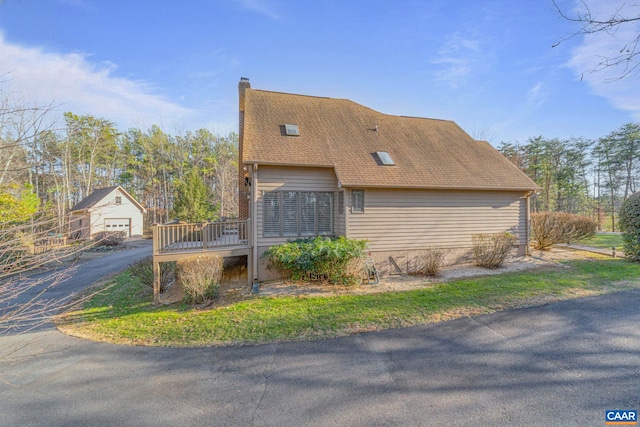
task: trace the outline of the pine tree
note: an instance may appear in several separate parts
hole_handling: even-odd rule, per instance
[[[187,222],[203,222],[213,217],[215,213],[215,208],[210,201],[213,198],[212,191],[204,182],[195,168],[186,176],[184,180],[177,183],[174,195],[174,201],[171,216]]]

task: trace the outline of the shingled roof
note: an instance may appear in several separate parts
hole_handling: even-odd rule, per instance
[[[142,212],[146,212],[146,209],[138,202],[127,192],[120,186],[113,186],[111,187],[107,187],[96,189],[86,197],[72,207],[71,211],[78,211],[87,210],[95,206],[99,202],[101,201],[112,192],[120,188],[121,193],[127,197],[131,202],[139,208]]]
[[[474,140],[453,121],[388,115],[370,109],[349,100],[308,96],[258,90],[247,88],[245,92],[243,163],[275,165],[333,167],[341,185],[347,187],[383,187],[406,188],[509,190],[538,190],[538,186],[499,152],[488,143]],[[382,166],[380,160],[374,153],[380,151],[388,152],[394,162],[395,166]],[[286,136],[284,124],[298,124],[299,136]]]

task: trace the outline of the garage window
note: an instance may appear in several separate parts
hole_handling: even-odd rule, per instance
[[[115,204],[117,205],[121,205],[122,203],[122,197],[120,196],[115,196]]]

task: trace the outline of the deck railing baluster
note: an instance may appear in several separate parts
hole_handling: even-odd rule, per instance
[[[220,249],[232,246],[248,246],[250,243],[248,220],[232,220],[211,223],[197,224],[176,224],[156,225],[156,231],[154,235],[154,253],[165,253],[187,251],[203,251]]]

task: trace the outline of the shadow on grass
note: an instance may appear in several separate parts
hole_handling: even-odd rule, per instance
[[[568,268],[545,269],[466,279],[437,284],[432,287],[409,291],[354,295],[257,297],[224,306],[219,306],[209,309],[199,309],[183,304],[155,307],[152,303],[152,292],[126,274],[119,275],[108,287],[94,293],[81,311],[69,313],[57,322],[63,331],[73,334],[73,329],[89,329],[98,341],[102,335],[109,335],[109,341],[153,345],[199,346],[226,343],[253,343],[286,340],[306,340],[348,335],[354,333],[416,325],[499,311],[512,308],[543,305],[551,302],[636,288],[640,287],[640,264],[613,260],[573,260],[562,263]]]

